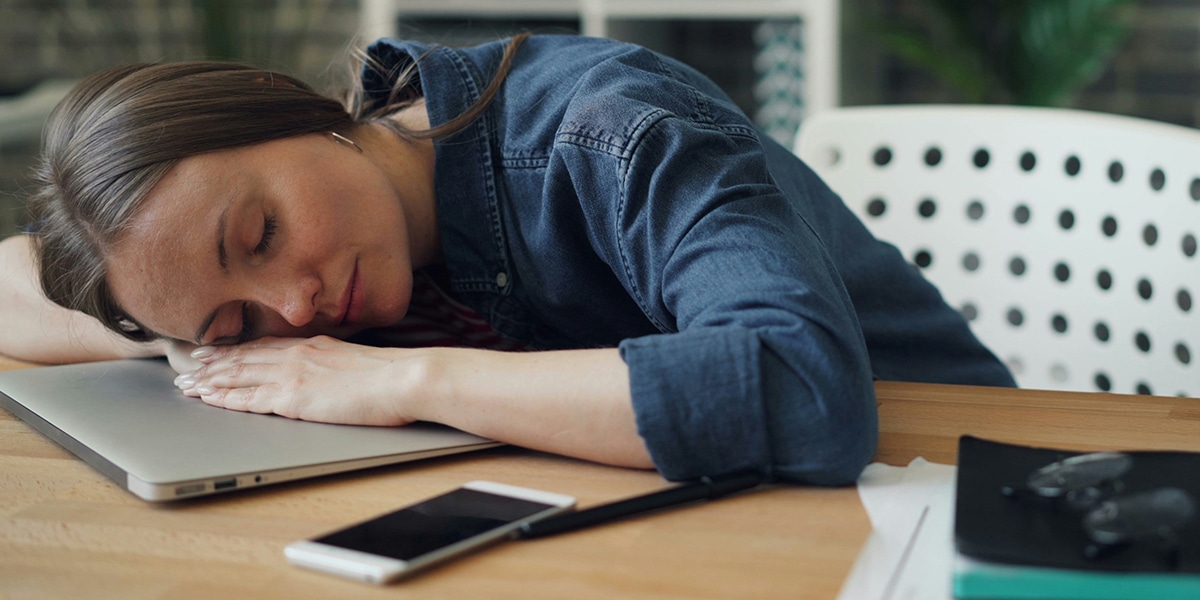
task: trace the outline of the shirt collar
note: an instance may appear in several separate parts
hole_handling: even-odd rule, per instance
[[[458,135],[435,141],[435,187],[439,233],[452,288],[457,292],[480,292],[507,293],[511,279],[510,264],[498,206],[498,183],[493,165],[495,140],[494,109],[501,100],[498,96],[490,108]],[[380,75],[364,76],[364,88],[369,95],[387,94],[396,74],[418,57],[419,85],[424,94],[431,126],[435,127],[466,111],[477,100],[492,73],[482,73],[473,58],[489,66],[499,63],[504,44],[495,43],[468,50],[458,50],[384,38],[371,46],[367,54],[386,68],[392,81],[384,81]]]

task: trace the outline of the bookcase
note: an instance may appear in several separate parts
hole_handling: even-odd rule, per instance
[[[743,97],[753,96],[754,108],[747,110],[770,135],[788,144],[803,116],[839,105],[839,66],[840,0],[389,0],[360,0],[361,36],[366,39],[410,34],[407,24],[440,20],[460,23],[529,24],[551,30],[574,31],[586,35],[630,41],[672,54],[658,46],[668,24],[703,22],[737,22],[754,28],[754,48],[739,56],[734,53],[730,60],[748,64],[722,67],[748,70],[737,85],[752,87]],[[729,41],[719,38],[694,41],[713,45],[719,52]],[[714,76],[738,101],[738,90],[728,90],[729,84]],[[449,28],[461,34],[469,25]],[[500,32],[504,26],[495,24],[492,30]],[[692,64],[704,72],[704,65]]]

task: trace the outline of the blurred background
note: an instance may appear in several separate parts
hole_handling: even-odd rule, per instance
[[[499,38],[520,31],[601,35],[637,42],[686,61],[712,77],[772,136],[788,144],[806,114],[835,105],[947,102],[1005,103],[1066,106],[1130,115],[1195,127],[1200,121],[1200,0],[1179,0],[643,0],[0,0],[0,236],[16,232],[25,222],[24,202],[45,116],[74,81],[94,71],[119,63],[211,58],[239,60],[299,76],[331,93],[344,86],[353,67],[351,51],[382,35],[396,35],[455,46]]]

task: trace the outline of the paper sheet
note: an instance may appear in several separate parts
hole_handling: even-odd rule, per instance
[[[896,467],[878,463],[869,464],[858,481],[859,496],[868,513],[873,528],[839,594],[838,600],[951,600],[951,582],[953,559],[953,522],[956,467],[930,463],[918,457],[906,467]]]

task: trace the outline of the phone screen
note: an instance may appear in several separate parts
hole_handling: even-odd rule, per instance
[[[467,489],[458,489],[414,505],[318,538],[315,542],[406,561],[546,510],[552,505]]]

